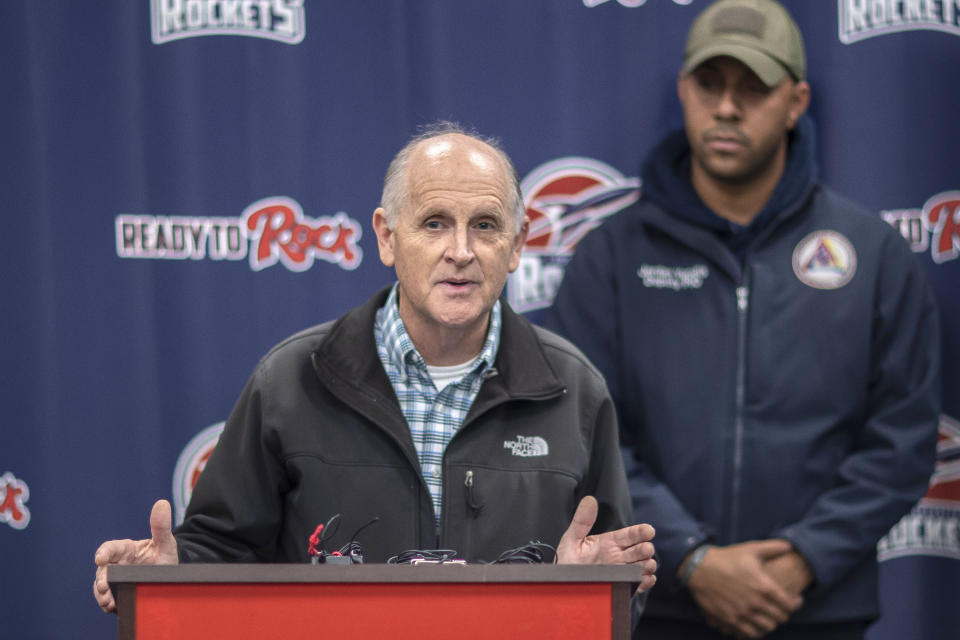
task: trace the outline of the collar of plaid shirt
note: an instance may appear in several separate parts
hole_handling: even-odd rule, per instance
[[[501,327],[501,304],[498,299],[492,307],[490,325],[485,342],[469,373],[438,392],[428,371],[425,361],[412,342],[400,317],[397,302],[397,286],[395,283],[382,309],[377,310],[374,331],[378,355],[397,396],[401,410],[408,424],[421,467],[421,472],[432,499],[436,524],[439,530],[442,500],[442,461],[446,447],[463,422],[485,378],[485,373],[492,368],[499,347]]]

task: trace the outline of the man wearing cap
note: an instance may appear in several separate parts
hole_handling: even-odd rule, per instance
[[[619,414],[635,512],[656,527],[661,572],[637,631],[641,638],[860,638],[878,614],[876,542],[925,492],[933,467],[939,408],[939,330],[934,299],[922,270],[899,235],[875,214],[861,209],[818,182],[807,109],[810,96],[802,38],[786,9],[771,0],[718,0],[699,15],[690,31],[677,87],[686,127],[666,137],[643,163],[641,201],[609,219],[579,244],[546,323],[574,341],[605,375]]]

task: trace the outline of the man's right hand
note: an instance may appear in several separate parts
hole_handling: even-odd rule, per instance
[[[709,549],[688,583],[689,590],[711,624],[723,631],[740,637],[759,638],[774,630],[802,605],[803,601],[799,595],[789,593],[778,585],[762,566],[765,561],[793,551],[792,545],[784,540],[774,539],[748,542],[724,547],[717,546]]]
[[[115,540],[104,542],[95,553],[96,575],[93,587],[95,598],[100,607],[107,613],[114,611],[116,606],[107,578],[107,567],[112,564],[178,564],[177,543],[172,534],[172,519],[170,502],[160,499],[154,504],[150,516],[151,539],[139,540]]]

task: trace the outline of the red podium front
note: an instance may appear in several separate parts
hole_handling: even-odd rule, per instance
[[[624,566],[553,565],[390,565],[192,564],[175,566],[111,566],[107,574],[117,601],[119,639],[126,640],[249,638],[335,638],[339,640],[358,638],[423,639],[432,638],[512,638],[629,639],[631,587],[640,575],[636,568]]]

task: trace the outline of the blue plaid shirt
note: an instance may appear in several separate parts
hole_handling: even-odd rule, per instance
[[[439,528],[442,499],[442,465],[445,448],[462,424],[484,380],[484,373],[492,366],[498,350],[501,325],[501,306],[498,299],[493,306],[487,338],[469,373],[438,392],[424,360],[413,344],[400,317],[397,302],[397,288],[395,284],[384,306],[377,311],[374,332],[378,354],[399,401],[400,406],[409,426],[424,478],[434,506],[435,524]]]

